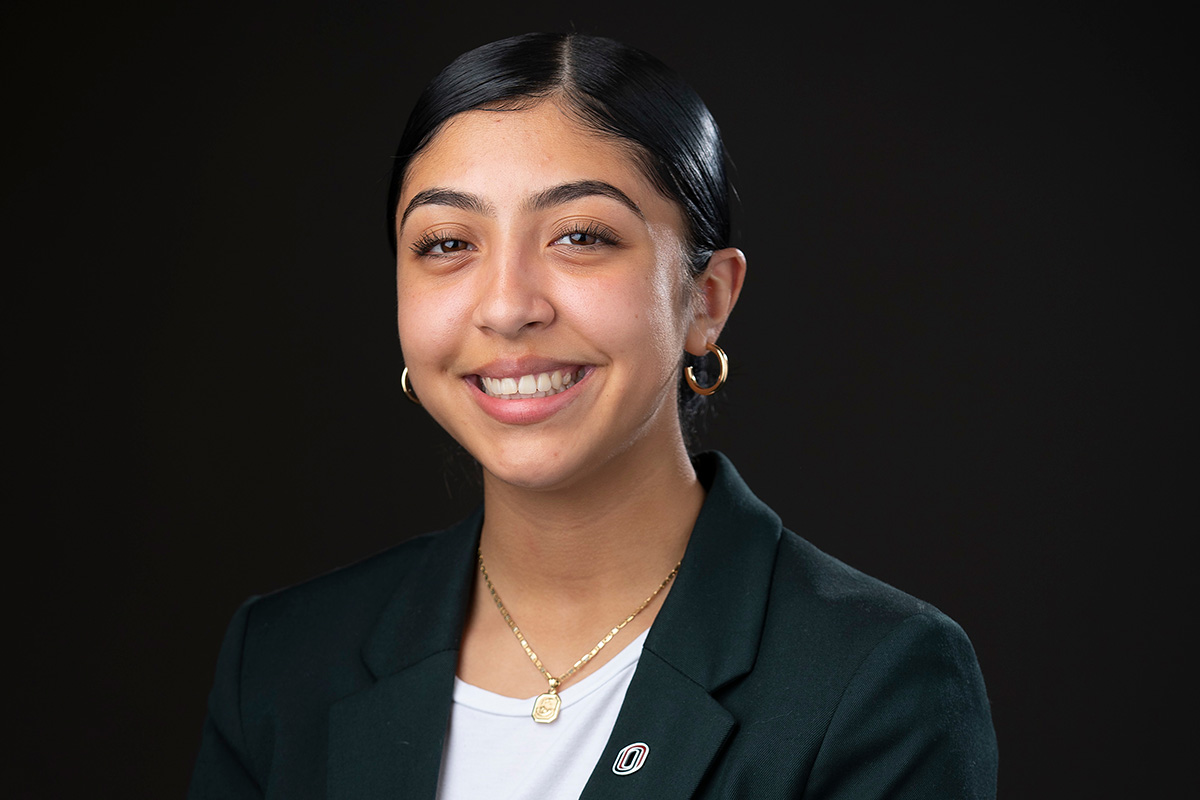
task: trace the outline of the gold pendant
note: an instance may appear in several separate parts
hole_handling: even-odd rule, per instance
[[[551,691],[537,696],[531,715],[534,721],[540,723],[550,723],[556,720],[561,706],[561,699],[556,692]]]

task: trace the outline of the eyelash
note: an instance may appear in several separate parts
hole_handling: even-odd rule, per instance
[[[585,249],[603,246],[614,246],[620,243],[620,237],[608,227],[594,221],[590,221],[585,224],[577,224],[556,232],[553,241],[558,241],[568,236],[580,235],[596,239],[597,243],[588,245],[568,243],[568,246]],[[411,244],[410,248],[416,256],[431,256],[452,255],[460,251],[448,253],[431,253],[433,248],[446,242],[456,242],[469,243],[446,231],[438,231],[425,234]]]

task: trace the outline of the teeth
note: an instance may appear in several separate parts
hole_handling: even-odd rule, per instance
[[[482,376],[480,382],[484,391],[490,396],[507,399],[524,399],[548,396],[558,393],[569,387],[581,378],[584,369],[580,368],[576,371],[564,370],[523,375],[518,378],[507,377],[497,378]]]

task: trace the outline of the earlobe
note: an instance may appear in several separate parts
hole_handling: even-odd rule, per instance
[[[706,269],[696,280],[700,298],[694,318],[688,332],[685,348],[691,355],[702,356],[708,352],[706,346],[710,343],[715,343],[737,301],[744,281],[747,264],[745,256],[740,249],[730,247],[716,251],[710,258]]]

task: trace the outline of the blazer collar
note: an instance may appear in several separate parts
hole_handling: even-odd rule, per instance
[[[401,671],[439,652],[457,651],[471,593],[483,513],[481,507],[468,517],[445,531],[425,536],[426,544],[421,553],[398,579],[398,588],[385,608],[363,648],[363,660],[375,677],[379,678]]]
[[[770,580],[782,527],[779,517],[750,491],[727,458],[719,452],[703,453],[694,461],[698,476],[709,491],[688,544],[679,574],[647,637],[645,647],[709,692],[748,672],[753,666],[764,621]]]

